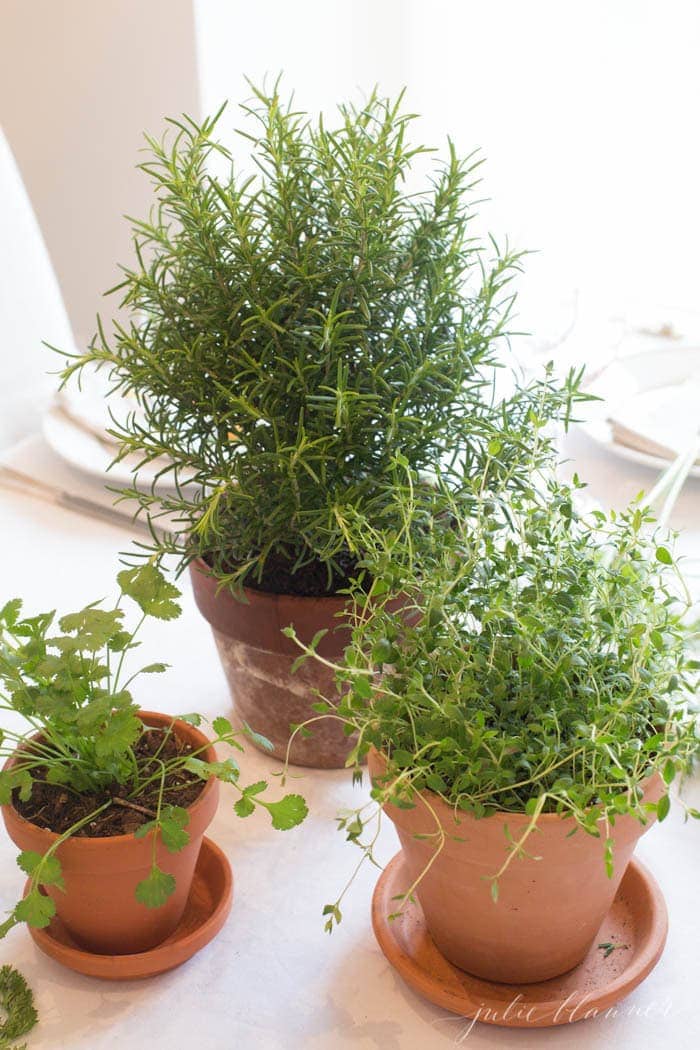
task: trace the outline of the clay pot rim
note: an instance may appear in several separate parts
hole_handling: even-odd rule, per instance
[[[250,602],[262,605],[275,606],[281,602],[301,606],[307,603],[327,603],[329,607],[335,604],[339,608],[343,608],[351,597],[347,594],[339,593],[328,595],[297,595],[280,592],[267,592],[244,586],[243,590]],[[196,557],[189,564],[189,568],[212,580],[218,580],[202,557]],[[216,597],[225,594],[242,605],[246,604],[238,600],[230,589],[224,587],[220,592],[217,587]]]
[[[210,760],[215,760],[216,753],[210,740],[194,726],[172,715],[139,709],[136,714],[148,727],[151,720],[156,723],[149,728],[159,728],[166,724],[172,724],[176,732],[178,726],[186,729],[188,734],[200,738],[201,744],[207,744],[207,749],[203,754]],[[135,836],[132,832],[120,835],[68,838],[60,848],[63,852],[68,849],[84,853],[101,849],[107,844],[111,846],[136,842]],[[14,823],[19,826],[26,825],[34,829],[35,833],[45,838],[48,849],[61,835],[46,828],[42,828],[25,819],[10,802],[1,807],[6,822]],[[213,776],[204,782],[204,788],[194,801],[186,808],[192,824],[192,816],[197,813],[208,800],[209,795],[217,788],[218,782]],[[3,770],[11,767],[14,762],[14,754],[6,760]]]
[[[428,789],[423,789],[417,792],[419,798],[427,798],[429,806],[440,812],[449,814],[454,823],[458,824],[463,820],[491,821],[495,823],[505,824],[513,820],[530,820],[530,815],[523,810],[516,811],[498,810],[483,817],[476,818],[473,813],[458,809],[454,806],[447,803],[436,793]],[[382,776],[386,768],[387,758],[385,754],[379,751],[372,745],[368,756],[370,777],[373,781],[376,775],[372,769],[372,759],[381,767],[378,776]],[[557,821],[574,819],[570,813],[541,813],[537,819],[538,825],[542,820],[551,826]],[[640,781],[645,797],[661,780],[660,774],[655,771]],[[401,810],[394,806],[398,813],[411,813],[415,810]]]

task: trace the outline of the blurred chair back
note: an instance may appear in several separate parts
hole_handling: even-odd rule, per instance
[[[41,415],[57,383],[57,377],[46,374],[59,368],[60,359],[42,345],[42,340],[70,351],[74,346],[73,335],[47,249],[8,142],[0,127],[0,450],[39,428]]]

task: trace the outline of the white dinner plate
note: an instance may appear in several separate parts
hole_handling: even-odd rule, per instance
[[[594,393],[604,401],[586,406],[590,418],[580,426],[597,443],[621,458],[648,466],[660,471],[668,467],[672,459],[649,454],[616,441],[608,418],[615,403],[620,404],[621,399],[637,399],[641,405],[656,390],[664,399],[672,395],[673,387],[679,387],[700,374],[700,347],[667,347],[630,355],[616,360],[600,372],[586,387],[589,392]],[[700,464],[690,470],[691,477],[700,477]],[[698,409],[698,424],[700,427],[700,403]]]
[[[116,447],[99,438],[86,427],[75,422],[58,407],[53,407],[45,414],[43,420],[43,434],[46,441],[57,454],[74,468],[99,480],[104,484],[114,488],[131,487],[134,483],[136,470],[140,461],[138,456],[129,456],[110,467],[116,453]],[[155,460],[138,468],[138,488],[148,492],[159,471],[168,464],[166,460]],[[169,472],[158,479],[156,489],[165,492],[175,492],[172,476]]]

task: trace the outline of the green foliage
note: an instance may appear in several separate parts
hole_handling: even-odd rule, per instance
[[[175,878],[170,874],[162,871],[155,863],[148,876],[138,884],[135,891],[137,900],[148,908],[156,908],[162,906],[174,891],[176,884]]]
[[[189,815],[184,807],[162,802],[167,779],[182,770],[206,780],[213,776],[229,784],[241,796],[234,808],[243,816],[259,807],[267,810],[274,828],[290,829],[306,817],[306,805],[299,795],[288,795],[276,802],[263,797],[268,785],[262,780],[246,787],[239,784],[240,770],[233,758],[208,762],[199,751],[166,753],[163,747],[173,727],[168,727],[156,754],[137,750],[145,725],[137,716],[138,706],[128,688],[139,674],[165,671],[164,663],[148,664],[122,683],[125,658],[137,646],[136,633],[147,616],[168,620],[179,614],[179,592],[152,562],[118,573],[121,590],[115,609],[104,610],[95,603],[59,619],[60,634],[54,634],[54,612],[22,618],[21,601],[12,599],[0,612],[0,707],[25,719],[27,731],[0,730],[0,760],[13,759],[10,768],[0,770],[0,805],[30,801],[36,780],[88,798],[94,807],[69,828],[59,834],[44,855],[28,850],[18,856],[19,867],[30,877],[29,890],[0,927],[0,938],[21,921],[36,927],[47,927],[57,911],[53,899],[44,893],[45,886],[64,890],[61,866],[56,853],[61,844],[114,805],[136,803],[155,794],[154,816],[135,831],[136,838],[151,836],[153,852],[151,872],[136,888],[136,898],[148,907],[160,907],[174,889],[174,878],[157,864],[159,843],[172,854],[187,846]],[[224,717],[214,719],[212,743],[242,750],[239,734]],[[134,631],[126,627],[123,599],[134,601],[143,616]],[[185,715],[187,722],[200,725],[201,715]]]
[[[547,474],[533,475],[533,488],[502,493],[475,488],[475,499],[452,502],[449,529],[426,531],[412,553],[377,550],[370,593],[355,592],[353,639],[337,672],[339,695],[330,707],[360,738],[350,762],[356,765],[373,745],[389,759],[386,784],[373,792],[375,800],[413,807],[417,791],[432,791],[455,809],[480,818],[496,812],[526,813],[532,818],[522,839],[504,841],[505,866],[494,874],[494,900],[498,879],[514,857],[525,855],[525,845],[542,812],[571,816],[580,829],[601,839],[601,859],[611,874],[614,862],[610,829],[626,813],[644,825],[654,811],[662,821],[670,810],[668,793],[655,805],[644,800],[644,782],[656,772],[667,785],[690,767],[699,745],[698,719],[686,702],[696,685],[697,663],[689,657],[686,591],[668,546],[658,547],[653,518],[639,499],[623,513],[579,513],[576,491]],[[371,820],[371,812],[341,825],[354,842]],[[436,827],[436,849],[444,841]]]
[[[175,600],[181,595],[178,589],[165,578],[155,564],[149,563],[136,568],[123,570],[118,574],[117,579],[123,593],[134,600],[139,606],[144,614],[167,620],[178,617],[181,611]]]
[[[0,1050],[14,1046],[14,1050],[26,1050],[26,1043],[19,1047],[13,1041],[29,1032],[37,1023],[38,1017],[34,1004],[33,994],[23,975],[10,965],[5,965],[0,968],[0,1010],[5,1015],[4,1020],[0,1021]]]
[[[308,812],[304,798],[297,794],[289,794],[279,801],[263,803],[271,817],[273,827],[279,830],[287,830],[294,827],[304,820]]]
[[[38,888],[34,888],[15,906],[13,915],[16,922],[24,922],[36,928],[44,928],[48,926],[56,913],[56,906],[53,900],[44,894]]]
[[[284,104],[276,87],[270,92],[257,89],[245,112],[254,175],[234,169],[229,152],[214,138],[220,114],[199,125],[190,119],[173,120],[163,142],[148,138],[149,157],[140,167],[153,183],[156,204],[148,221],[133,221],[135,257],[117,288],[132,319],[108,335],[102,326],[89,349],[66,365],[64,381],[87,365],[105,366],[116,390],[135,395],[143,412],[112,431],[121,440],[121,455],[136,453],[143,463],[169,456],[174,480],[187,485],[171,496],[128,490],[155,523],[163,510],[176,516],[178,535],[152,540],[155,548],[179,553],[182,565],[198,555],[205,555],[217,577],[231,584],[259,578],[271,554],[295,571],[309,561],[325,564],[330,582],[340,554],[363,555],[367,531],[394,528],[397,467],[413,479],[446,463],[458,479],[481,473],[485,465],[495,476],[529,444],[535,418],[546,420],[570,410],[574,387],[537,383],[502,402],[494,396],[494,380],[513,298],[509,283],[519,267],[519,256],[472,237],[477,159],[459,158],[450,142],[446,160],[434,163],[422,190],[408,189],[417,155],[432,152],[407,141],[413,117],[396,102],[373,93],[362,106],[342,105],[332,126]]]
[[[55,856],[44,857],[34,851],[24,851],[17,857],[17,862],[22,871],[31,876],[41,867],[42,871],[42,885],[55,885],[65,890],[60,863]]]

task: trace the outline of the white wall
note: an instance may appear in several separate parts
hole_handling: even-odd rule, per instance
[[[273,80],[282,70],[287,91],[293,90],[300,105],[329,112],[347,96],[372,87],[378,80],[386,91],[397,91],[410,76],[405,64],[408,53],[406,6],[401,0],[356,0],[352,3],[339,0],[219,0],[194,0],[202,106],[205,112],[214,112],[226,98],[237,103],[250,96],[245,76],[260,84],[266,75]],[[231,127],[238,118],[234,106],[225,118]]]
[[[2,0],[0,15],[0,119],[20,169],[50,253],[78,342],[85,343],[93,334],[97,310],[113,311],[117,300],[102,301],[102,293],[118,279],[117,263],[130,261],[130,233],[122,214],[145,215],[151,204],[151,192],[146,178],[135,171],[144,129],[159,135],[164,115],[199,111],[192,6],[190,0]],[[7,252],[2,264],[11,265],[11,252]]]
[[[159,132],[164,114],[213,111],[227,97],[234,103],[222,120],[223,133],[237,121],[234,104],[249,95],[243,74],[257,79],[283,71],[300,104],[329,112],[338,100],[379,84],[389,93],[408,85],[407,105],[424,115],[416,135],[439,143],[448,131],[463,151],[479,146],[485,151],[483,224],[520,247],[534,249],[520,295],[524,322],[544,314],[556,315],[564,326],[576,288],[587,302],[623,310],[631,299],[646,310],[649,324],[680,307],[696,314],[700,275],[694,253],[700,232],[697,180],[700,157],[696,110],[700,91],[700,4],[692,0],[357,0],[64,0],[2,0],[0,44],[0,116],[39,219],[79,342],[91,336],[96,309],[106,307],[100,295],[117,277],[116,263],[130,258],[129,231],[121,213],[143,214],[151,203],[149,185],[134,169],[143,129]],[[200,85],[195,67],[195,23]]]
[[[514,245],[539,252],[529,259],[520,302],[525,323],[550,311],[566,325],[576,290],[602,314],[629,310],[646,323],[660,323],[678,307],[700,316],[697,245],[700,241],[698,102],[700,94],[700,5],[694,0],[378,0],[348,4],[347,0],[257,0],[195,0],[203,108],[212,111],[226,96],[238,101],[248,93],[242,77],[284,70],[286,84],[297,89],[298,101],[311,108],[329,108],[334,100],[379,81],[387,92],[408,85],[407,104],[425,118],[417,133],[423,140],[440,142],[449,131],[464,152],[478,145],[485,152],[483,221],[498,237],[507,234]]]

